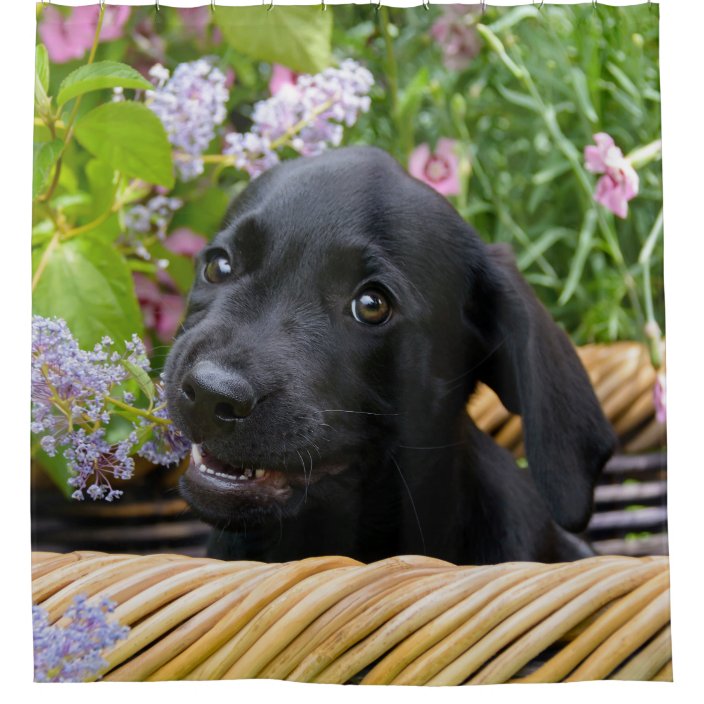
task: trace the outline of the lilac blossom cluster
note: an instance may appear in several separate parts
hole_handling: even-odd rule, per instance
[[[124,344],[126,350],[122,353],[115,351],[113,341],[106,336],[91,351],[81,350],[64,320],[34,316],[32,328],[32,432],[40,438],[39,445],[51,457],[61,451],[72,476],[66,481],[74,489],[72,497],[80,501],[88,494],[89,498],[111,501],[121,496],[123,492],[112,487],[110,477],[122,480],[130,479],[134,470],[133,454],[138,443],[138,430],[148,429],[146,420],[159,429],[156,435],[157,444],[148,447],[146,456],[156,463],[171,464],[187,454],[186,444],[166,418],[165,407],[158,407],[146,417],[140,410],[130,405],[135,400],[130,392],[120,392],[119,387],[133,375],[131,369],[143,374],[149,372],[150,366],[143,343],[135,336]],[[133,430],[120,441],[112,442],[107,439],[106,428],[116,407],[133,422]],[[170,426],[168,431],[161,430],[161,426]]]
[[[179,198],[159,194],[153,197],[145,203],[135,205],[125,211],[123,223],[125,228],[121,240],[133,249],[137,256],[147,261],[151,260],[151,255],[142,241],[144,236],[151,233],[155,234],[158,239],[163,242],[166,238],[168,226],[175,212],[184,204]]]
[[[156,464],[168,465],[177,463],[191,451],[191,441],[177,430],[173,424],[161,424],[153,427],[150,440],[144,443],[138,452],[140,456]],[[154,417],[168,419],[164,386],[163,381],[156,386],[156,408],[153,413]],[[150,424],[146,418],[140,418],[140,425],[144,426]]]
[[[279,159],[276,149],[290,147],[303,156],[317,156],[330,146],[337,146],[341,143],[344,126],[353,126],[361,113],[368,111],[370,104],[369,92],[374,82],[372,74],[356,61],[348,59],[342,62],[338,68],[329,68],[316,75],[300,75],[295,83],[282,86],[274,96],[256,104],[252,115],[253,127],[249,133],[231,133],[224,138],[227,144],[223,152],[233,157],[236,168],[244,170],[253,178],[277,163]]]
[[[86,594],[78,594],[64,616],[68,623],[64,627],[50,624],[47,612],[39,606],[33,605],[34,677],[35,682],[82,682],[95,680],[107,665],[101,653],[126,637],[130,629],[106,618],[113,611],[115,604],[105,598],[97,604],[89,604]]]
[[[172,74],[161,64],[154,65],[149,73],[155,88],[146,93],[146,104],[160,119],[172,144],[176,150],[174,156],[177,172],[183,181],[192,180],[203,172],[202,156],[215,136],[217,127],[222,124],[227,114],[226,105],[229,98],[225,75],[207,59],[199,59],[195,61],[179,64]]]

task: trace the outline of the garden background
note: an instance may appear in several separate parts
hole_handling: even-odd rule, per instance
[[[701,376],[691,373],[697,369],[701,331],[697,321],[697,299],[701,291],[699,272],[702,255],[701,239],[696,236],[698,220],[698,165],[704,157],[698,121],[703,108],[701,92],[692,89],[692,76],[702,64],[698,48],[703,16],[699,3],[665,0],[662,4],[662,63],[664,131],[666,141],[665,180],[668,238],[666,269],[668,292],[668,350],[671,403],[669,410],[669,458],[678,471],[671,476],[671,527],[676,558],[672,567],[678,595],[672,605],[678,634],[675,644],[679,664],[675,685],[666,687],[672,695],[698,690],[699,669],[695,594],[699,591],[698,563],[688,557],[695,552],[698,532],[694,521],[702,488],[701,473],[688,471],[697,457],[698,415],[695,405],[702,392]],[[31,105],[32,61],[29,49],[33,27],[33,2],[7,7],[8,35],[2,46],[4,64],[13,68],[6,73],[7,95],[16,97],[18,107]],[[5,114],[4,151],[13,168],[3,171],[3,192],[8,194],[7,204],[25,202],[32,167],[25,154],[31,137],[27,111],[10,110]],[[16,296],[29,267],[28,254],[17,237],[18,248],[5,257],[5,298],[12,301],[6,317],[11,330],[21,330],[28,320],[29,296]],[[25,612],[17,609],[8,614],[16,636],[7,642],[12,671],[26,680],[31,676],[31,637]],[[8,546],[8,558],[16,565],[28,558],[29,540],[27,504],[12,500],[3,515],[5,529],[20,533]],[[635,693],[643,701],[660,700],[662,689],[623,683],[598,683],[569,690],[575,701],[591,701],[601,687],[627,695]],[[7,379],[6,391],[18,399],[26,393],[27,379],[22,373],[26,352],[21,344],[8,351],[8,361],[17,371]],[[5,404],[4,424],[11,437],[21,437],[27,421],[14,404]],[[29,230],[29,209],[9,208],[6,223],[9,233]],[[563,699],[563,689],[539,685],[523,690],[526,700],[550,701],[550,696]],[[497,702],[515,699],[514,688],[479,688],[472,693],[481,701],[483,696]],[[56,701],[92,696],[92,689],[67,687],[51,690]],[[8,494],[19,498],[25,490],[25,470],[8,474]],[[276,692],[276,683],[238,682],[238,693]],[[305,697],[307,701],[330,696],[326,688],[302,687],[290,691],[289,695]],[[174,683],[160,689],[174,701],[192,697],[188,689]],[[9,448],[10,463],[27,467],[26,444]],[[6,585],[8,594],[20,602],[27,589],[23,581],[11,581]],[[100,690],[106,702],[124,698],[124,688],[105,686]],[[406,701],[423,692],[397,692]],[[379,690],[386,699],[396,696],[394,689]],[[339,689],[338,694],[354,696],[349,690]],[[206,691],[215,692],[218,685],[209,685]],[[365,693],[373,699],[375,691]]]
[[[152,462],[171,464],[187,447],[168,426],[157,376],[180,321],[193,274],[192,257],[217,230],[230,200],[255,176],[281,159],[310,155],[341,144],[372,144],[390,152],[416,176],[442,192],[487,241],[510,243],[525,277],[576,344],[635,339],[647,341],[653,366],[660,371],[654,390],[660,418],[664,423],[662,217],[657,6],[610,7],[592,4],[503,8],[452,5],[401,9],[365,6],[186,9],[118,6],[70,8],[38,4],[34,134],[33,311],[37,316],[65,321],[62,335],[66,349],[97,347],[85,370],[111,355],[114,371],[81,391],[60,389],[46,374],[47,347],[36,332],[34,359],[39,386],[53,388],[35,403],[33,455],[68,496],[117,499],[110,477],[123,480],[132,476],[135,452]],[[95,405],[92,413],[66,425],[78,401]]]

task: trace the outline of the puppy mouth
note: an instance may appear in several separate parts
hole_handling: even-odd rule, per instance
[[[220,460],[208,452],[202,445],[192,444],[191,461],[186,473],[190,480],[201,486],[211,488],[219,492],[232,493],[237,495],[260,494],[262,499],[268,496],[272,498],[285,498],[291,491],[290,477],[286,476],[283,471],[260,467],[236,467]]]

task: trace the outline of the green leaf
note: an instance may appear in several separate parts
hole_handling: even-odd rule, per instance
[[[170,145],[165,131],[159,118],[146,106],[135,102],[125,101],[102,104],[85,115],[77,122],[75,134],[82,146],[116,170],[129,177],[141,179],[150,183],[171,188],[174,184],[173,165]]]
[[[562,292],[558,301],[558,305],[564,305],[569,301],[576,290],[580,281],[585,264],[593,246],[595,229],[597,222],[597,210],[593,208],[586,213],[582,229],[579,236],[576,252],[572,259],[570,266],[570,270]]]
[[[135,380],[142,391],[148,399],[150,406],[153,404],[155,396],[155,387],[152,380],[144,369],[134,364],[126,359],[121,360],[123,365]]]
[[[505,100],[520,107],[526,108],[535,112],[540,112],[540,105],[530,95],[509,89],[500,84],[496,85],[497,90]]]
[[[56,316],[64,319],[82,347],[89,348],[107,334],[118,344],[130,339],[133,333],[142,334],[142,318],[135,294],[132,278],[125,260],[113,246],[87,236],[80,236],[59,244],[51,250],[44,269],[34,291],[33,298],[33,313],[47,317]],[[33,252],[33,270],[35,271],[46,250],[42,248]]]
[[[151,83],[142,77],[140,73],[126,64],[113,61],[102,61],[81,66],[66,77],[60,85],[57,102],[60,107],[73,98],[88,92],[116,87],[147,90],[153,87]]]
[[[498,34],[513,27],[527,18],[540,18],[540,13],[537,7],[530,6],[519,6],[512,10],[508,10],[503,13],[498,20],[488,26],[494,33]]]
[[[114,170],[109,164],[97,159],[92,159],[85,165],[85,172],[90,189],[91,201],[90,217],[95,218],[102,214],[112,206],[117,188],[116,178],[116,174]]]
[[[35,72],[38,83],[40,84],[44,91],[45,95],[48,94],[49,89],[50,71],[50,67],[47,48],[42,44],[37,44],[35,51]]]
[[[319,7],[307,6],[277,6],[274,12],[264,12],[260,6],[255,7],[219,8],[214,17],[227,42],[236,50],[256,60],[282,64],[298,72],[312,73],[320,71],[330,65],[331,57],[332,12],[323,12]]]
[[[51,479],[62,492],[66,498],[70,498],[75,489],[68,484],[67,480],[75,474],[69,470],[66,459],[63,456],[63,449],[59,449],[55,456],[51,457],[42,450],[38,444],[33,449],[33,457]]]
[[[33,174],[32,197],[35,198],[45,191],[54,166],[63,148],[63,143],[60,139],[56,139],[50,142],[40,143],[34,143],[33,148]]]
[[[593,106],[589,90],[587,78],[584,72],[577,68],[573,68],[571,72],[571,76],[577,99],[578,104],[582,112],[591,123],[597,123],[599,118]]]
[[[46,48],[42,43],[36,46],[35,55],[35,78],[34,97],[35,109],[38,115],[47,119],[51,112],[51,101],[48,96],[49,78],[49,65],[48,54]]]

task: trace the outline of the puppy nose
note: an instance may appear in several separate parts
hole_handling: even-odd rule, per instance
[[[213,420],[228,423],[247,417],[252,413],[257,401],[254,391],[246,379],[236,372],[223,369],[214,363],[207,361],[197,363],[183,379],[181,387],[181,405],[189,415],[194,416],[201,422],[207,424]]]

